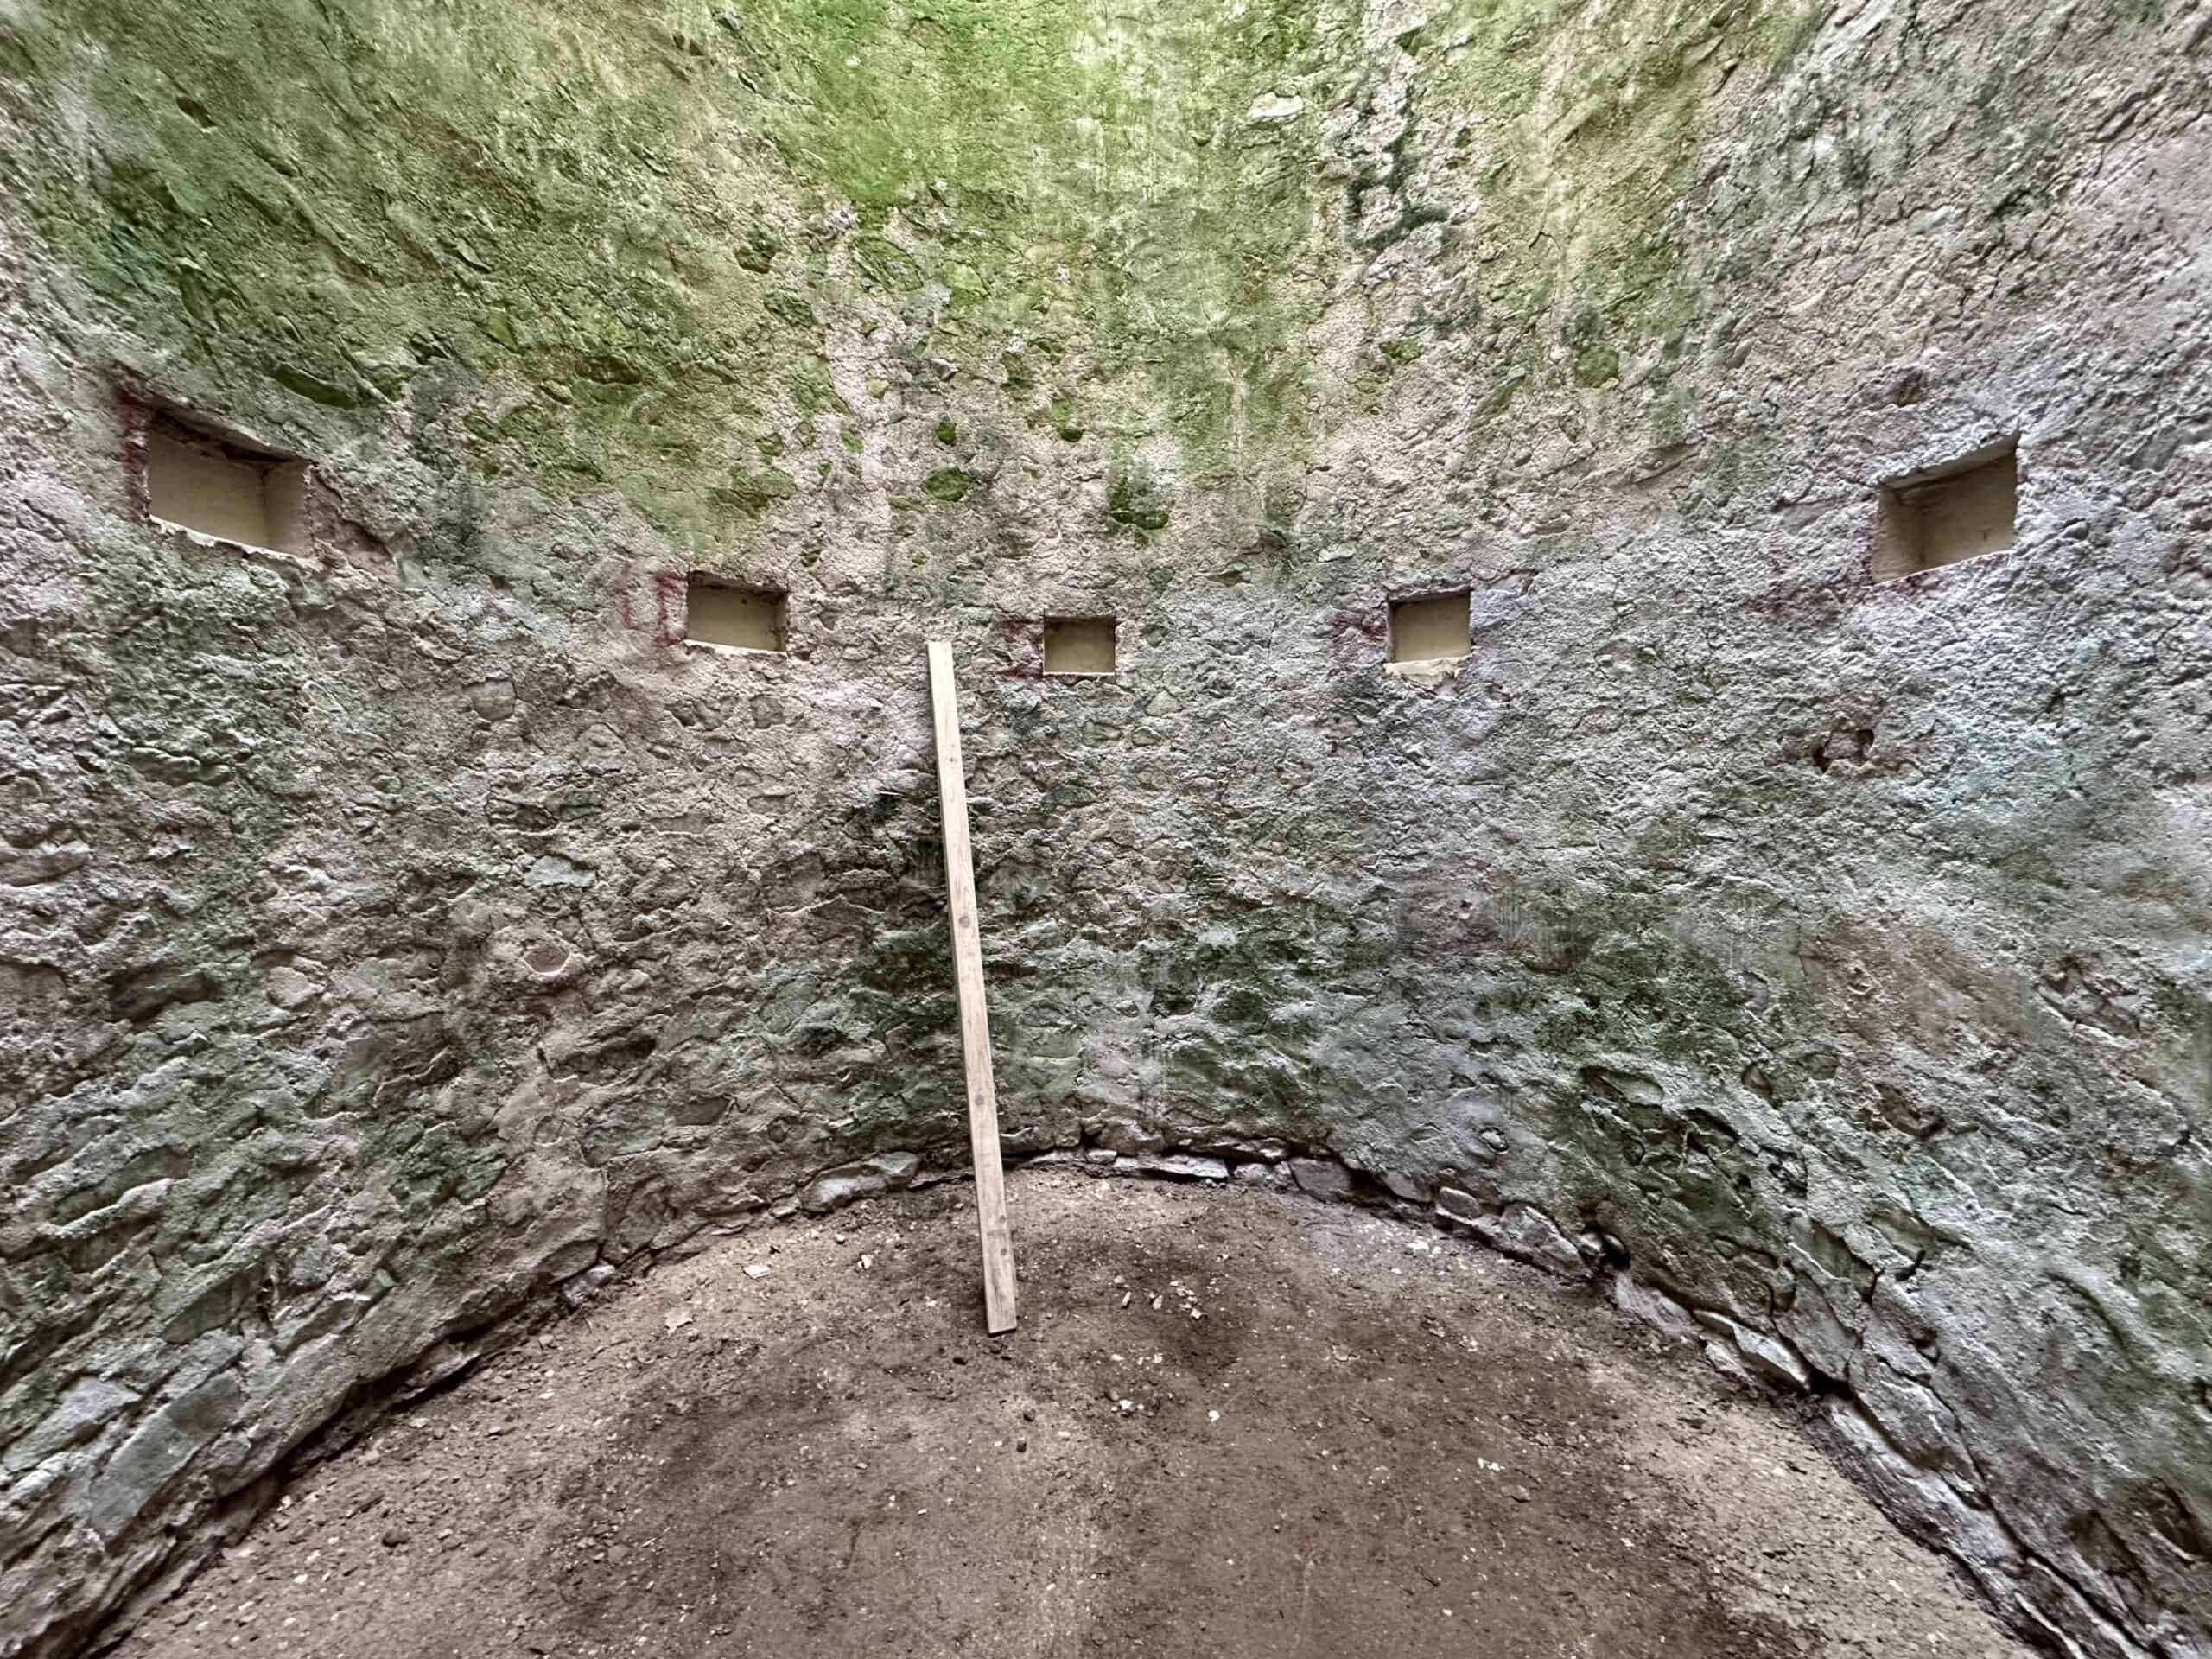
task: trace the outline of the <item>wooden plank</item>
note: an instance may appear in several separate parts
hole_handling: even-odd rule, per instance
[[[1002,1172],[990,1040],[986,1006],[952,658],[950,643],[932,641],[927,646],[944,828],[944,855],[983,1269],[987,1329],[994,1335],[1016,1328],[1015,1274]]]

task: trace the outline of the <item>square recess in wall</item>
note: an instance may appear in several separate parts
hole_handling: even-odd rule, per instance
[[[156,412],[145,432],[145,499],[148,515],[159,524],[255,549],[301,556],[309,550],[304,516],[308,464],[299,459],[256,449],[225,434],[193,426],[168,411]]]
[[[1047,617],[1043,623],[1042,657],[1044,673],[1055,676],[1107,676],[1116,672],[1116,620],[1111,616],[1090,617]]]
[[[738,585],[696,571],[688,579],[685,636],[688,642],[730,649],[776,653],[785,651],[788,619],[788,599],[785,593]]]
[[[1389,604],[1389,660],[1395,664],[1465,658],[1471,652],[1471,605],[1469,590],[1461,590],[1395,601]]]
[[[1882,487],[1873,572],[1878,580],[1889,580],[1948,565],[1984,554],[2009,549],[2015,544],[2018,488],[2017,451],[2009,438],[1944,465],[1890,481]]]

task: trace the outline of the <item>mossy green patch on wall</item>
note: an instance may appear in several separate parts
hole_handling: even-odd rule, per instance
[[[709,174],[735,93],[734,41],[683,5],[517,21],[500,8],[343,1],[315,10],[210,4],[184,13],[64,3],[0,22],[11,48],[49,87],[72,86],[96,114],[57,165],[28,180],[39,224],[103,300],[149,345],[141,372],[241,419],[315,433],[349,429],[371,404],[411,403],[411,383],[439,359],[457,361],[499,419],[470,429],[469,449],[505,469],[574,464],[615,480],[648,518],[673,528],[701,516],[695,461],[728,456],[788,331],[811,331],[808,302],[753,270],[772,243],[743,204],[790,192],[759,159]]]
[[[1574,386],[1601,420],[1652,343],[1675,337],[1707,304],[1689,186],[1696,158],[1758,79],[1730,65],[1789,66],[1819,15],[1779,0],[1748,0],[1684,32],[1646,17],[1464,0],[1375,46],[1379,7],[1332,0],[1160,0],[1109,14],[1091,0],[768,0],[747,10],[673,0],[613,12],[530,11],[526,28],[487,0],[339,0],[310,13],[216,0],[181,18],[60,0],[0,23],[24,84],[72,89],[92,118],[52,132],[52,160],[16,159],[41,229],[135,337],[124,371],[248,422],[338,448],[373,427],[404,432],[435,471],[557,476],[620,493],[654,530],[703,548],[769,537],[810,502],[877,476],[867,435],[882,414],[902,472],[919,444],[885,397],[918,386],[958,406],[940,426],[992,425],[1056,439],[1041,464],[1078,467],[1088,435],[1172,448],[1200,536],[1238,545],[1270,535],[1270,579],[1292,580],[1316,552],[1264,504],[1300,477],[1349,387],[1317,334],[1333,294],[1418,239],[1434,279],[1409,316],[1377,312],[1362,408],[1421,396],[1409,367],[1455,333],[1541,384]],[[832,453],[757,483],[747,451],[782,435]],[[1503,409],[1493,397],[1472,416],[1478,442]]]
[[[219,0],[179,22],[70,1],[3,24],[10,51],[47,86],[73,86],[97,115],[67,164],[29,179],[44,230],[134,332],[164,348],[143,360],[166,387],[265,425],[335,435],[378,404],[405,405],[428,363],[457,363],[494,416],[459,423],[467,462],[487,474],[551,469],[608,480],[659,529],[714,540],[717,505],[696,475],[792,413],[851,412],[820,353],[823,316],[851,313],[856,283],[936,348],[990,365],[1010,402],[1030,400],[1037,372],[1017,333],[1045,323],[1070,341],[1071,365],[1136,420],[1166,423],[1199,474],[1232,483],[1307,429],[1298,336],[1314,312],[1307,268],[1320,226],[1305,188],[1310,157],[1282,130],[1249,130],[1243,111],[1310,56],[1314,22],[1305,0],[1236,7],[1173,0],[1138,18],[1104,19],[1084,0],[945,0],[915,16],[874,0],[791,1],[737,14],[678,0],[616,14],[535,16],[524,29],[498,7],[344,0],[318,14],[256,11]],[[857,237],[834,223],[842,203],[860,215]]]

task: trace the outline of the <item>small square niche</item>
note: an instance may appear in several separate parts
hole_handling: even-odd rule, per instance
[[[685,635],[688,642],[736,650],[781,654],[787,646],[788,597],[782,592],[742,586],[695,571],[688,580]]]
[[[1046,618],[1043,626],[1042,657],[1044,673],[1055,676],[1109,676],[1116,671],[1116,620],[1111,616]]]
[[[145,479],[147,512],[158,524],[254,549],[299,556],[310,550],[303,512],[308,464],[296,458],[252,448],[224,434],[192,426],[164,411],[155,416],[146,431]]]
[[[1891,580],[2012,548],[2015,544],[2018,485],[2017,453],[2009,439],[1945,465],[1891,481],[1883,486],[1873,572],[1878,580]]]
[[[1389,660],[1393,663],[1433,662],[1464,658],[1471,653],[1471,608],[1469,590],[1459,590],[1390,601],[1389,609]]]

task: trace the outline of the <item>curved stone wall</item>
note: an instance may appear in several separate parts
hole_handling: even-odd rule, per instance
[[[2212,1654],[2207,811],[2212,181],[2203,17],[2152,6],[1816,7],[1052,0],[461,6],[413,0],[126,9],[54,0],[0,10],[0,1654],[60,1654],[262,1495],[269,1471],[334,1415],[461,1368],[516,1316],[747,1215],[958,1171],[964,1153],[920,644],[957,641],[1008,1147],[1184,1173],[1221,1167],[1430,1213],[1695,1331],[1718,1361],[1823,1396],[1839,1440],[1892,1510],[1963,1559],[2011,1619],[2097,1656]],[[787,652],[734,656],[684,639],[691,573],[788,594]],[[1389,601],[1466,589],[1472,652],[1456,669],[1390,669]],[[1045,618],[1116,616],[1115,677],[1045,677]],[[198,539],[156,520],[214,504],[281,552]],[[1988,486],[1944,493],[1960,463],[2010,466],[2012,535]]]

